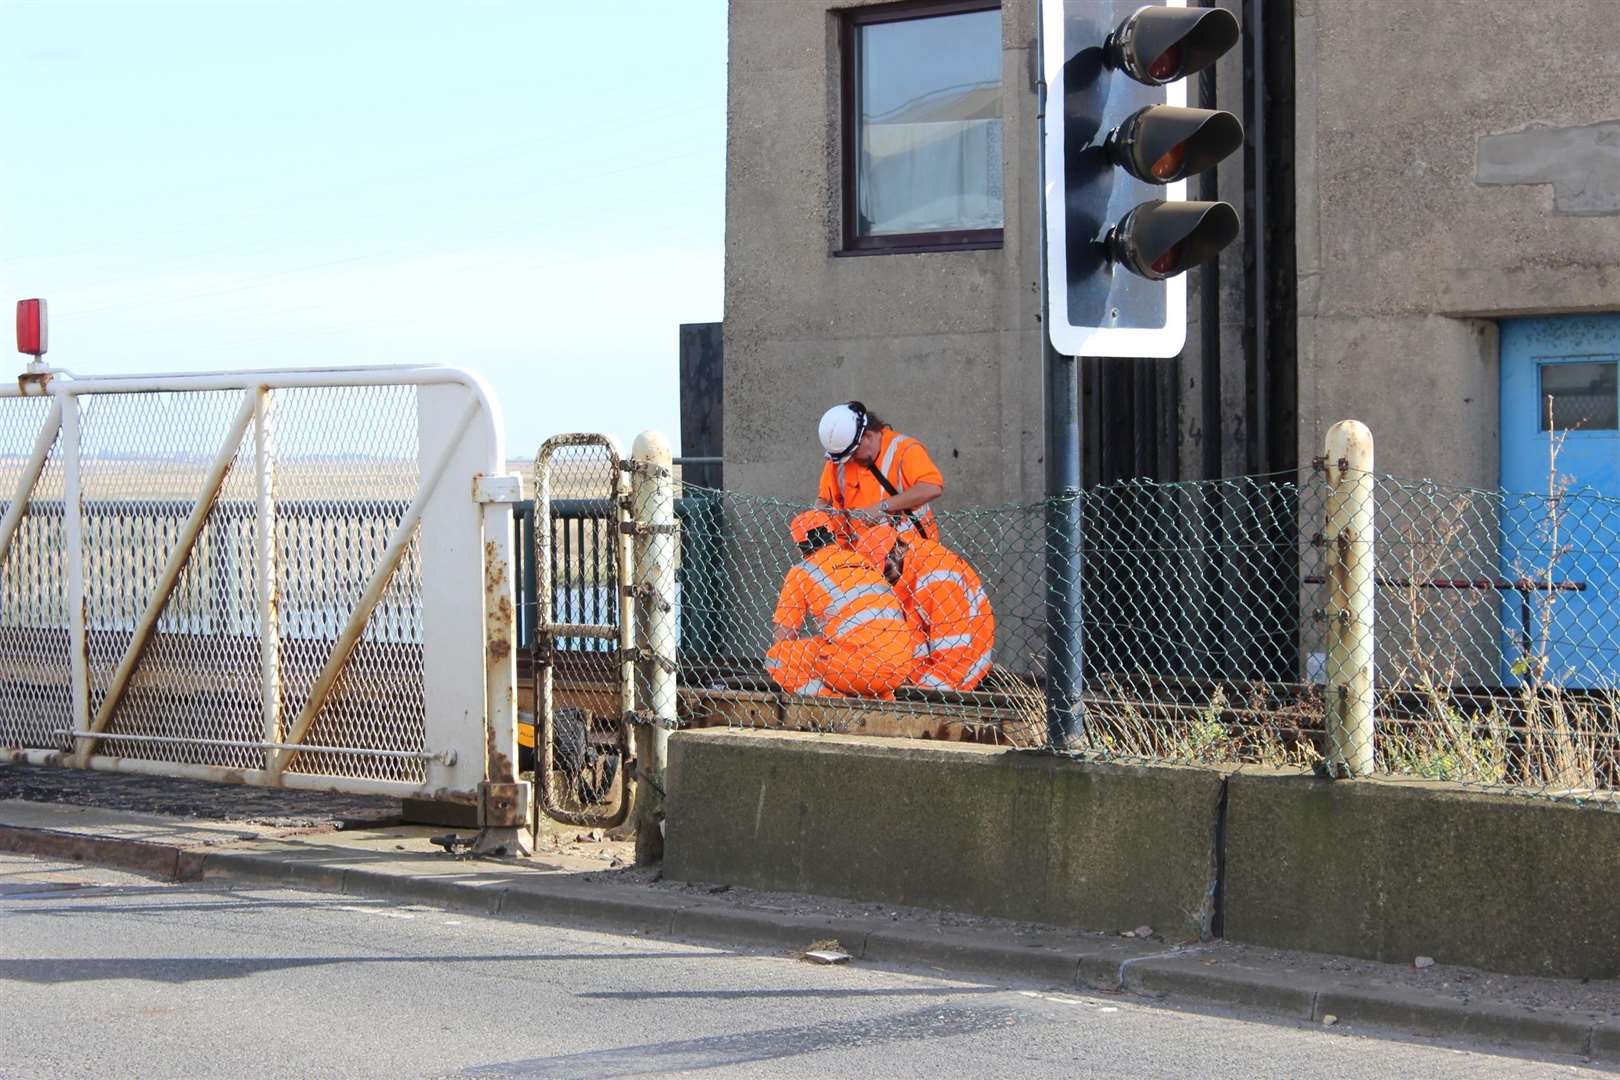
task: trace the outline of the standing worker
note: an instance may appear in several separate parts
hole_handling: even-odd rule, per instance
[[[774,615],[775,642],[767,652],[766,671],[782,689],[806,695],[890,698],[911,674],[922,639],[909,623],[894,590],[863,556],[836,543],[831,515],[815,509],[795,516],[791,532],[805,558],[788,571]],[[812,638],[797,637],[807,615],[819,630]]]
[[[874,515],[903,531],[914,529],[932,540],[940,535],[930,504],[944,492],[942,475],[922,444],[914,438],[896,432],[858,401],[852,401],[827,409],[819,424],[819,437],[827,459],[820,482],[819,505],[838,511],[836,530],[842,538],[852,541],[865,531]]]
[[[912,533],[903,535],[887,525],[878,525],[867,530],[860,543],[860,553],[891,582],[911,622],[924,636],[917,655],[919,662],[911,681],[919,687],[937,690],[973,690],[992,667],[995,628],[993,612],[978,575],[966,561],[945,546]]]

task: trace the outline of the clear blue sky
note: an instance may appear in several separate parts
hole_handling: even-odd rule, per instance
[[[648,426],[678,437],[677,324],[722,317],[726,0],[632,0],[212,2],[173,3],[0,0],[0,101],[4,102],[5,151],[0,173],[0,303],[38,295],[50,301],[52,362],[82,373],[434,361],[470,367],[490,378],[506,410],[510,453],[528,457],[543,436],[563,430],[608,430],[626,439]]]

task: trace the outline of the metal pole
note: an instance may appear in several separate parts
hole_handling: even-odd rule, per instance
[[[1325,617],[1327,622],[1326,677],[1324,709],[1327,768],[1333,776],[1366,776],[1373,771],[1375,737],[1373,679],[1375,626],[1374,479],[1374,451],[1372,433],[1359,421],[1343,420],[1330,428],[1324,441],[1328,490],[1324,536],[1328,589]]]
[[[516,622],[512,556],[513,508],[523,498],[520,476],[481,476],[475,483],[475,496],[482,505],[483,535],[485,714],[484,736],[485,758],[479,805],[479,832],[473,851],[483,853],[505,850],[509,854],[527,854],[533,851],[533,836],[527,834],[533,788],[519,779],[516,677]]]
[[[639,865],[661,861],[663,853],[663,798],[669,732],[677,717],[675,571],[679,538],[674,509],[671,451],[666,437],[655,431],[641,432],[633,446],[632,503],[635,509],[634,576],[637,598],[635,617],[638,657],[636,747],[637,772],[635,804],[636,860]]]
[[[66,587],[67,619],[69,625],[73,728],[84,729],[89,725],[89,700],[84,543],[83,492],[81,466],[81,407],[78,397],[62,398],[61,458],[63,467],[63,540],[67,579]]]
[[[274,752],[282,741],[279,658],[279,636],[277,564],[275,555],[274,450],[272,443],[272,392],[261,387],[258,392],[254,419],[255,449],[255,472],[257,489],[256,556],[259,586],[258,605],[258,631],[260,640],[262,731],[266,745],[265,768],[273,766]]]
[[[1044,70],[1038,87],[1041,173],[1040,265],[1042,341],[1045,405],[1046,517],[1046,620],[1045,663],[1048,743],[1055,748],[1066,748],[1081,731],[1083,703],[1083,665],[1081,580],[1083,565],[1080,494],[1082,490],[1078,358],[1060,355],[1051,343],[1047,243],[1045,111],[1048,105]],[[1038,20],[1038,53],[1044,59],[1044,20]]]

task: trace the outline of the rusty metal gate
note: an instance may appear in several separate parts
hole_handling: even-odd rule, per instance
[[[92,378],[37,373],[0,389],[0,685],[0,759],[260,784],[478,802],[493,828],[523,824],[528,799],[517,780],[510,508],[521,496],[521,478],[506,476],[498,409],[481,380],[457,369],[396,367]]]
[[[553,436],[541,446],[534,463],[535,524],[533,528],[536,611],[531,657],[535,680],[534,765],[537,790],[536,810],[565,823],[612,828],[623,823],[630,809],[628,715],[633,706],[635,676],[630,562],[632,518],[626,461],[615,441],[607,435],[575,433]]]

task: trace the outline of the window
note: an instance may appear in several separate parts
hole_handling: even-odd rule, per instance
[[[846,252],[906,251],[1000,246],[1003,226],[1003,152],[1001,15],[998,4],[984,0],[964,0],[857,9],[846,14],[843,29],[844,248]]]
[[[1544,364],[1540,366],[1540,392],[1537,409],[1539,430],[1549,430],[1549,397],[1551,430],[1614,430],[1620,427],[1620,410],[1617,406],[1617,369],[1613,361]]]

